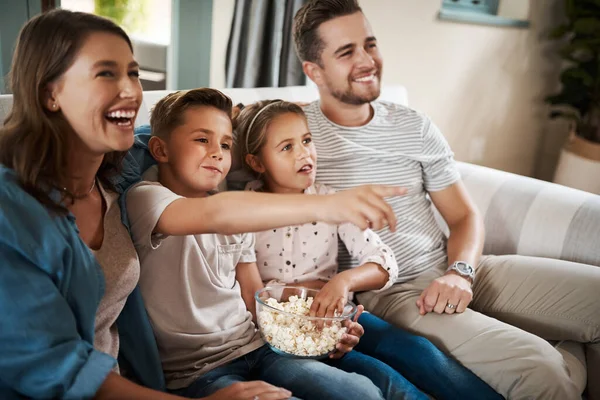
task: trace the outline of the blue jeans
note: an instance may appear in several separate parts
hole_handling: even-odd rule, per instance
[[[263,380],[273,385],[287,389],[297,398],[309,399],[338,400],[346,400],[353,398],[366,400],[377,399],[383,399],[380,390],[366,377],[342,371],[317,360],[288,358],[277,354],[266,345],[250,353],[238,358],[227,364],[209,371],[186,388],[172,391],[176,395],[192,398],[205,397],[236,382],[255,380]]]
[[[340,359],[324,361],[328,364],[347,372],[363,375],[370,379],[381,391],[386,400],[429,400],[428,396],[422,392],[393,368],[379,360],[355,350],[347,354]]]
[[[476,400],[497,399],[504,399],[501,395],[494,391],[491,387],[472,372],[434,346],[428,339],[415,335],[396,327],[385,321],[369,313],[363,313],[358,321],[363,327],[365,332],[355,350],[385,363],[423,391],[439,400],[450,399]],[[385,394],[385,383],[364,373],[376,383]],[[344,370],[356,372],[346,366],[339,366]],[[396,379],[396,387],[400,382]],[[350,352],[344,359],[354,352]]]

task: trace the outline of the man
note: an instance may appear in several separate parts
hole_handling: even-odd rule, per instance
[[[576,382],[585,382],[585,365],[563,349],[558,350],[545,340],[585,342],[588,373],[588,397],[600,400],[600,384],[592,378],[600,376],[600,304],[596,293],[600,284],[600,268],[562,261],[519,256],[481,257],[484,238],[483,223],[460,178],[449,146],[435,125],[425,116],[400,105],[378,101],[383,62],[374,33],[356,0],[311,0],[297,12],[294,23],[294,40],[305,73],[318,87],[321,100],[304,107],[319,156],[316,180],[340,190],[366,183],[383,183],[404,186],[409,189],[408,195],[390,201],[399,220],[398,232],[377,232],[394,251],[401,268],[395,286],[382,293],[364,292],[357,297],[369,311],[397,325],[427,337],[459,360],[507,398],[579,399],[584,388]],[[447,240],[435,221],[428,196],[446,221],[451,234]],[[342,256],[339,263],[348,265],[350,258]]]

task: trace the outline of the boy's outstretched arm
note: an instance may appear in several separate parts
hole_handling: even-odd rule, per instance
[[[155,227],[154,233],[166,235],[183,235],[209,233],[231,234],[263,231],[269,229],[318,221],[334,224],[350,222],[362,229],[370,228],[379,229],[389,226],[391,230],[395,230],[396,218],[392,209],[384,198],[406,194],[404,188],[379,185],[367,185],[327,195],[299,195],[247,192],[226,192],[203,198],[180,198],[167,206]]]

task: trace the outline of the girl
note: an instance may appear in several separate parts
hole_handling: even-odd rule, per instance
[[[350,293],[355,291],[384,290],[393,284],[399,271],[392,252],[371,229],[363,231],[352,224],[334,225],[314,222],[307,224],[256,233],[256,256],[262,278],[269,284],[291,284],[320,289],[311,308],[311,316],[331,316],[336,310],[341,310]],[[317,156],[303,111],[298,105],[279,100],[261,102],[248,106],[242,110],[236,120],[236,150],[238,159],[257,179],[247,185],[248,190],[292,194],[332,194],[333,190],[315,183]],[[401,330],[370,314],[364,312],[358,320],[366,332],[356,350],[385,362],[423,391],[439,399],[496,399],[503,398],[469,370],[447,356],[426,339]],[[338,238],[342,240],[352,255],[360,259],[360,267],[337,273]],[[337,367],[350,371],[357,371],[356,363],[350,362],[352,353],[334,362]]]

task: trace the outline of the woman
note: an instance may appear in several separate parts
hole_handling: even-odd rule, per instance
[[[118,206],[119,188],[113,184],[124,155],[134,142],[133,124],[142,100],[142,91],[130,40],[123,30],[109,20],[88,14],[56,10],[31,19],[22,29],[16,46],[10,79],[14,100],[13,107],[0,132],[0,304],[0,398],[103,398],[112,397],[166,399],[177,397],[142,387],[122,377],[116,360],[120,345],[116,319],[126,307],[122,319],[129,323],[126,335],[127,372],[147,385],[163,389],[160,370],[153,375],[155,382],[139,372],[139,365],[157,362],[156,348],[143,346],[143,339],[152,339],[139,297],[134,289],[139,275],[139,262]],[[341,199],[349,207],[340,213],[334,199],[323,197],[320,219],[332,222],[379,218],[393,226],[395,220],[389,207],[367,200],[354,207],[360,199],[388,196],[396,192],[394,188],[364,187]],[[315,210],[294,211],[297,204],[275,196],[261,198],[229,194],[248,209],[248,220],[258,220],[261,212],[279,212],[283,216],[293,215],[300,223],[315,218]],[[291,396],[288,391],[260,382],[242,382],[216,392],[209,399],[281,399]],[[347,344],[351,347],[359,339],[353,336]],[[145,353],[146,360],[130,356]]]

